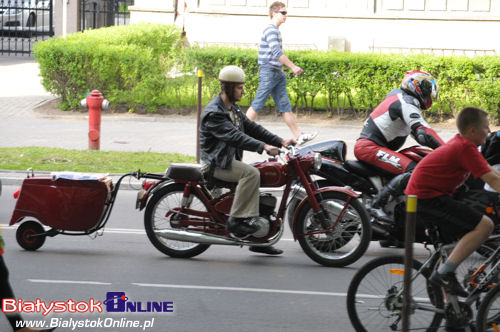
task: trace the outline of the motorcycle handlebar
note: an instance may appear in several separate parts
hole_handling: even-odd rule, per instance
[[[279,153],[278,156],[283,155],[289,154],[294,155],[296,154],[296,150],[298,150],[294,147],[296,146],[290,145],[279,149]]]

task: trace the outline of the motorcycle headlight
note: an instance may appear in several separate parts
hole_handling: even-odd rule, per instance
[[[322,160],[321,155],[320,153],[315,153],[314,160],[314,168],[316,171],[320,169],[322,164]]]

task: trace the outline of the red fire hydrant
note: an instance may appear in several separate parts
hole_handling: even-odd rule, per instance
[[[109,108],[109,101],[104,98],[101,93],[97,90],[93,90],[86,99],[81,100],[81,106],[88,106],[89,112],[89,150],[100,150],[100,138],[101,116],[101,110]]]

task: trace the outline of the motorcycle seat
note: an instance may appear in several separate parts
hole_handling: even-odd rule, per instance
[[[166,176],[172,179],[179,179],[191,181],[201,181],[203,178],[201,169],[201,165],[197,164],[171,164],[168,168],[166,172]]]
[[[395,175],[388,172],[385,172],[382,170],[374,167],[366,163],[360,161],[354,160],[349,160],[344,163],[344,164],[347,169],[352,172],[361,176],[366,177],[370,177],[382,175],[388,175],[393,176]]]

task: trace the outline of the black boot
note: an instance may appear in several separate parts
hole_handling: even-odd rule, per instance
[[[245,218],[241,218],[229,217],[226,227],[226,230],[230,233],[239,238],[242,238],[249,235],[254,233],[259,230],[259,226],[253,223],[253,217]]]
[[[270,255],[279,255],[283,253],[284,252],[280,249],[276,248],[272,246],[260,247],[262,246],[251,246],[250,245],[249,250],[253,252],[262,253]]]
[[[398,196],[402,195],[411,175],[410,173],[403,173],[392,178],[387,185],[380,189],[380,190],[375,197],[372,202],[370,210],[370,214],[377,219],[386,222],[393,222],[392,218],[387,215],[383,209],[383,208],[388,202],[390,195],[394,196]]]

